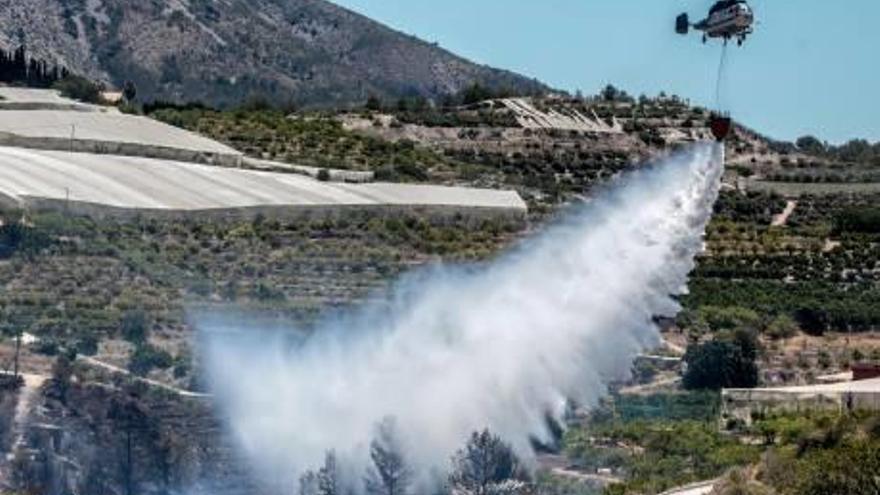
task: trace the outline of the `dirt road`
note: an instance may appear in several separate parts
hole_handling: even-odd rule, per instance
[[[798,202],[793,200],[788,200],[785,208],[782,213],[774,217],[772,221],[771,226],[776,227],[781,227],[786,225],[790,217],[794,212],[797,207]]]
[[[127,376],[137,381],[153,387],[162,389],[182,397],[195,398],[209,398],[209,394],[198,393],[185,390],[154,380],[133,375],[129,370],[103,362],[88,356],[79,356],[77,359],[92,366],[97,367],[114,374],[119,374]]]

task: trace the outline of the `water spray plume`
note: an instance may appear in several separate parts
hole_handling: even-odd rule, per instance
[[[561,416],[569,399],[587,407],[597,404],[610,380],[627,377],[635,355],[660,343],[654,317],[675,315],[680,308],[672,296],[683,293],[717,195],[723,160],[721,144],[703,144],[623,176],[566,219],[486,267],[478,269],[443,267],[419,271],[400,280],[386,303],[324,321],[306,340],[295,345],[277,333],[245,327],[239,322],[213,318],[196,318],[205,342],[206,364],[211,386],[232,431],[251,460],[268,476],[288,477],[321,464],[325,452],[332,449],[351,466],[364,467],[375,425],[387,416],[395,418],[407,457],[420,475],[447,469],[450,457],[472,431],[487,427],[513,445],[518,454],[527,460],[532,456],[530,438],[548,438],[546,415]]]

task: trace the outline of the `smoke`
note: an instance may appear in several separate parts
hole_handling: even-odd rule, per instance
[[[361,469],[368,462],[368,446],[379,420],[394,417],[408,459],[420,475],[447,470],[450,457],[472,431],[487,427],[507,441],[527,460],[532,456],[530,438],[548,438],[546,414],[561,415],[569,398],[587,407],[595,404],[605,392],[607,381],[626,377],[636,354],[660,342],[654,316],[673,316],[680,309],[671,295],[683,293],[717,195],[723,152],[721,146],[704,144],[619,178],[596,198],[554,226],[488,266],[480,268],[444,267],[423,270],[399,280],[387,302],[325,320],[309,337],[293,344],[288,333],[248,328],[245,322],[211,318],[196,319],[204,340],[209,381],[231,430],[251,460],[267,476],[284,479],[320,465],[326,451],[333,449],[346,464]]]

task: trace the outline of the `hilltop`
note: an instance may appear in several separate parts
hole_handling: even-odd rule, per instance
[[[129,0],[25,0],[4,2],[0,14],[0,47],[10,51],[24,44],[34,57],[63,64],[73,72],[120,87],[129,79],[135,83],[143,100],[200,101],[218,106],[234,105],[258,96],[275,103],[317,106],[343,105],[366,100],[368,96],[384,97],[419,96],[438,99],[475,83],[494,89],[506,89],[518,94],[545,91],[543,84],[516,74],[472,63],[435,45],[399,32],[324,0],[233,0],[221,3],[196,0],[163,0],[148,2]]]

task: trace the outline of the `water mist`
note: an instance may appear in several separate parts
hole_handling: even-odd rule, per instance
[[[487,427],[510,443],[525,460],[532,457],[530,438],[547,438],[546,414],[561,415],[569,398],[585,406],[594,405],[606,391],[608,381],[626,377],[636,354],[660,342],[654,316],[673,316],[680,309],[671,295],[683,293],[718,192],[723,158],[721,145],[703,144],[616,179],[586,205],[574,209],[567,218],[482,269],[443,267],[422,270],[397,282],[387,303],[326,320],[303,342],[292,345],[277,332],[260,331],[238,321],[196,318],[204,340],[209,382],[231,431],[260,472],[275,479],[295,479],[296,472],[317,467],[331,448],[359,476],[368,461],[368,447],[378,421],[394,416],[406,455],[419,475],[446,471],[451,456],[472,431]]]

